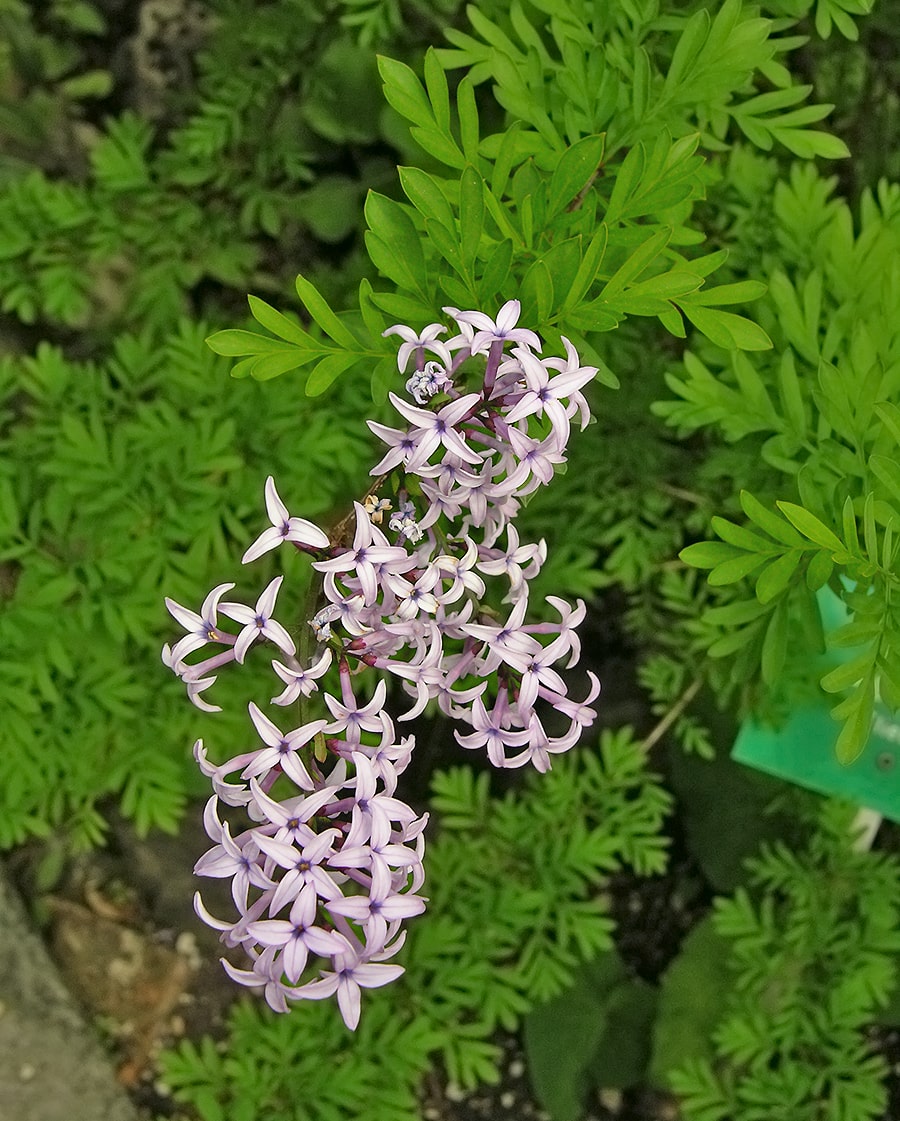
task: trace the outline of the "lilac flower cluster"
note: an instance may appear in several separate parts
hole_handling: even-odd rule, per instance
[[[203,696],[224,665],[243,663],[251,647],[265,641],[279,650],[271,665],[283,687],[270,703],[307,711],[316,693],[322,698],[320,714],[285,732],[252,703],[248,714],[261,744],[219,766],[209,763],[201,740],[194,755],[214,788],[204,818],[213,846],[195,867],[199,875],[231,878],[237,921],[226,922],[210,915],[197,896],[196,909],[230,947],[242,946],[251,960],[249,970],[224,965],[236,982],[263,987],[270,1006],[284,1012],[290,1000],[336,997],[348,1027],[359,1023],[360,988],[384,985],[403,971],[389,961],[403,944],[402,921],[423,911],[424,815],[420,816],[394,794],[415,744],[412,735],[400,739],[386,710],[386,676],[397,678],[412,702],[398,720],[410,721],[434,701],[442,712],[472,730],[454,733],[463,748],[484,749],[494,766],[550,768],[552,756],[571,748],[596,715],[590,705],[600,690],[594,674],[584,700],[572,700],[557,666],[573,667],[581,654],[577,630],[586,608],[548,596],[555,621],[528,623],[529,584],[546,559],[546,544],[521,543],[513,521],[525,496],[550,481],[565,452],[573,417],[587,424],[590,412],[581,391],[597,370],[580,364],[575,348],[563,337],[566,357],[540,358],[541,342],[532,331],[517,327],[519,304],[509,300],[494,321],[480,312],[445,308],[458,332],[444,342],[445,327],[435,322],[420,333],[399,324],[384,333],[400,335],[398,366],[416,404],[389,394],[406,427],[368,423],[388,449],[374,469],[374,492],[352,507],[353,540],[289,513],[270,476],[264,492],[270,524],[244,554],[244,564],[286,543],[310,555],[322,582],[320,606],[308,625],[322,652],[312,659],[301,657],[289,630],[273,616],[283,577],[274,578],[253,606],[223,600],[233,583],[211,590],[198,613],[165,601],[186,635],[163,652],[163,660],[183,681],[195,706],[218,712]],[[220,804],[240,808],[252,824],[235,835],[219,813]],[[361,701],[353,682],[368,669],[381,672],[371,696]],[[537,702],[564,720],[563,730],[546,728]],[[499,610],[488,605],[489,581],[505,592]],[[337,671],[339,696],[318,685],[326,673]],[[211,644],[215,652],[190,664],[186,658]],[[222,628],[219,615],[241,626],[237,633]]]

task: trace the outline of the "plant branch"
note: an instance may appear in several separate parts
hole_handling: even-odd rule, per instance
[[[666,714],[651,731],[641,744],[642,749],[646,754],[669,729],[676,720],[680,717],[699,691],[702,684],[702,679],[696,678]]]

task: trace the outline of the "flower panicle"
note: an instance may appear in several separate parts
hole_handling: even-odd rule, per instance
[[[565,455],[573,419],[587,424],[591,413],[582,391],[598,371],[581,363],[574,345],[564,337],[565,356],[541,357],[541,339],[519,324],[519,301],[510,300],[493,320],[482,312],[444,308],[457,327],[448,340],[439,322],[421,330],[397,324],[384,333],[401,337],[397,365],[412,400],[389,395],[406,427],[367,422],[389,450],[372,470],[374,491],[352,507],[353,540],[289,513],[270,475],[264,495],[269,524],[243,554],[245,565],[285,545],[306,552],[322,585],[312,618],[296,632],[274,617],[284,577],[273,578],[252,605],[223,600],[234,584],[218,584],[196,613],[168,599],[165,605],[186,634],[163,650],[163,661],[184,683],[190,700],[204,711],[220,711],[206,696],[223,668],[244,663],[256,645],[276,647],[272,668],[280,683],[271,705],[300,707],[301,723],[287,732],[254,703],[248,706],[257,746],[215,766],[198,740],[194,757],[213,789],[204,817],[212,847],[196,865],[197,875],[230,878],[237,918],[230,922],[210,915],[198,894],[196,910],[229,947],[246,951],[248,968],[223,963],[235,982],[261,989],[271,1007],[285,1012],[293,1001],[334,997],[349,1028],[359,1023],[361,989],[389,983],[403,972],[392,960],[404,941],[403,923],[424,911],[424,830],[427,819],[396,796],[397,783],[414,750],[414,736],[399,737],[386,709],[388,676],[411,701],[397,721],[412,721],[432,703],[457,724],[456,739],[463,749],[484,750],[494,766],[550,769],[553,756],[570,749],[593,721],[600,683],[592,673],[584,699],[570,699],[562,670],[572,669],[581,657],[577,628],[585,614],[585,603],[546,598],[557,619],[528,623],[529,586],[547,559],[546,543],[521,542],[514,520],[524,498],[550,481]],[[367,700],[358,702],[354,681],[368,669],[379,677]],[[224,805],[250,824],[235,833],[220,812]],[[390,498],[378,493],[387,475],[402,480]]]

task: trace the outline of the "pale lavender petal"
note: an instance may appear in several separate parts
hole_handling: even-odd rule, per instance
[[[263,555],[267,552],[281,545],[285,539],[280,529],[271,527],[265,530],[245,552],[242,557],[242,564],[247,564]]]

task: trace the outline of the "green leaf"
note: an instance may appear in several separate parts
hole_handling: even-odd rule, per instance
[[[685,80],[702,51],[709,35],[711,25],[710,14],[702,8],[689,19],[678,40],[665,80],[665,92],[671,96]]]
[[[900,445],[900,408],[895,404],[888,402],[880,402],[875,407],[875,411],[894,437],[895,441]]]
[[[616,328],[623,317],[610,308],[604,299],[601,297],[587,304],[583,304],[567,313],[566,322],[581,330],[590,331],[608,331]]]
[[[759,601],[764,604],[769,603],[784,592],[790,584],[803,556],[803,552],[798,549],[793,549],[772,561],[764,568],[757,578],[756,587],[756,594]]]
[[[869,457],[869,465],[876,476],[884,485],[893,499],[900,502],[900,465],[895,458],[874,454]]]
[[[657,1016],[653,1028],[653,1040],[650,1078],[655,1085],[668,1086],[670,1072],[689,1059],[715,1057],[710,1028],[723,1014],[734,981],[728,968],[729,943],[715,931],[711,917],[706,917],[685,938],[677,956],[669,965],[661,981]]]
[[[582,1115],[588,1090],[591,1061],[598,1049],[607,1026],[607,1010],[605,1005],[614,986],[626,978],[619,956],[610,952],[578,971],[574,988],[549,1003],[537,1007],[525,1018],[524,1035],[529,1068],[539,1100],[555,1121],[576,1121]]]
[[[724,348],[751,351],[771,349],[772,341],[763,329],[755,323],[741,316],[711,308],[696,306],[690,298],[678,301],[679,308],[692,324],[714,343]]]
[[[548,199],[547,220],[551,219],[575,198],[596,173],[602,160],[605,140],[605,136],[601,134],[582,138],[563,153],[554,171],[550,182]]]
[[[237,379],[245,378],[251,376],[253,368],[257,360],[257,355],[244,358],[233,366],[230,372],[231,377]]]
[[[88,0],[65,0],[65,3],[57,3],[53,5],[53,18],[79,34],[100,35],[104,34],[107,28],[107,23],[100,11]]]
[[[484,220],[484,184],[481,176],[473,166],[467,165],[460,178],[460,236],[462,261],[465,267],[470,268],[479,250]]]
[[[600,293],[600,299],[610,304],[619,293],[623,292],[626,286],[650,265],[666,246],[671,237],[671,230],[666,228],[659,230],[644,241],[631,255],[609,280]]]
[[[469,163],[476,164],[478,160],[479,128],[478,112],[471,78],[467,75],[461,80],[457,89],[457,105],[463,154]]]
[[[315,344],[311,336],[286,316],[262,300],[252,295],[248,295],[248,300],[252,315],[261,325],[283,340],[291,342],[302,347],[308,347]]]
[[[679,338],[686,338],[686,332],[681,314],[677,308],[671,306],[663,312],[658,313],[658,317],[663,327],[671,334]]]
[[[742,490],[740,494],[741,507],[748,518],[772,538],[791,547],[804,545],[804,539],[790,525],[773,512],[768,509],[748,491]]]
[[[691,302],[692,306],[714,306],[749,302],[760,298],[767,292],[766,284],[756,281],[749,280],[704,289],[692,297]]]
[[[440,187],[437,178],[416,167],[399,167],[398,171],[402,187],[410,201],[423,216],[434,219],[449,231],[453,231],[456,224],[452,208]]]
[[[847,551],[852,555],[858,555],[860,548],[854,505],[852,498],[848,495],[842,508],[842,525]]]
[[[870,649],[840,665],[823,676],[820,681],[820,685],[826,692],[833,693],[840,692],[858,683],[871,668],[873,660],[873,653]]]
[[[634,70],[632,92],[632,110],[636,122],[640,122],[645,115],[650,98],[652,86],[652,70],[649,57],[644,47],[638,46],[634,55]]]
[[[632,148],[617,171],[613,188],[604,218],[607,225],[611,226],[620,221],[625,211],[626,204],[640,183],[644,167],[645,149],[644,144],[638,144]]]
[[[895,558],[894,539],[894,528],[900,521],[900,516],[898,516],[892,506],[890,518],[884,529],[881,558],[881,566],[884,570],[889,571],[893,570]]]
[[[359,292],[359,301],[360,311],[366,328],[373,339],[377,340],[381,338],[387,325],[387,321],[377,308],[373,300],[373,291],[371,283],[366,277],[360,281]]]
[[[670,300],[696,291],[702,283],[702,277],[674,269],[673,270],[634,284],[615,301],[617,309],[627,314],[667,316],[671,313],[681,322],[679,313]]]
[[[815,158],[834,159],[850,158],[851,153],[845,142],[840,138],[821,131],[801,129],[786,129],[772,128],[772,135],[795,155],[803,159],[811,159]]]
[[[318,396],[325,392],[340,374],[356,363],[359,359],[358,354],[343,352],[329,355],[322,359],[309,374],[305,386],[305,392],[308,397]]]
[[[679,558],[685,563],[693,567],[702,568],[713,568],[725,560],[729,560],[743,555],[741,551],[730,545],[715,541],[704,541],[687,546],[679,552]]]
[[[383,56],[378,56],[377,61],[379,71],[383,80],[385,97],[389,104],[408,120],[419,126],[426,127],[434,123],[434,117],[430,103],[418,79],[410,67],[403,63]]]
[[[109,71],[101,69],[93,69],[73,76],[64,80],[60,85],[61,91],[69,98],[75,100],[85,98],[105,98],[110,94],[114,87],[113,77]]]
[[[461,277],[467,273],[462,260],[460,250],[458,232],[454,224],[452,232],[434,219],[429,218],[425,220],[426,233],[433,246]]]
[[[372,400],[377,404],[382,404],[387,400],[389,391],[394,385],[397,373],[396,360],[392,354],[381,359],[373,366],[370,381]]]
[[[871,492],[866,495],[864,506],[863,526],[864,532],[864,540],[868,559],[873,566],[878,566],[879,560],[878,537],[874,506],[874,496]]]
[[[359,344],[355,337],[332,310],[313,284],[305,279],[301,274],[296,277],[296,288],[298,295],[312,318],[326,334],[341,346],[355,351],[359,350]]]
[[[415,322],[421,319],[425,319],[433,313],[433,308],[420,300],[412,298],[402,293],[373,291],[371,297],[374,304],[389,315],[393,321],[408,322]]]
[[[138,190],[149,185],[150,177],[147,154],[153,136],[151,125],[131,112],[126,112],[119,118],[109,122],[106,133],[90,150],[90,160],[97,182],[118,193]]]
[[[817,591],[829,581],[834,568],[834,561],[830,554],[824,550],[814,553],[807,567],[806,580],[807,587],[813,591]]]
[[[304,351],[294,349],[281,351],[254,359],[249,369],[250,375],[256,380],[265,381],[302,367],[321,357],[321,353],[313,350]]]
[[[509,238],[498,244],[490,253],[482,274],[480,288],[486,300],[498,293],[504,293],[512,262],[514,251],[513,243]]]
[[[425,54],[424,67],[424,73],[427,91],[436,124],[443,131],[449,133],[451,125],[450,107],[448,86],[445,74],[434,48],[430,46]]]
[[[580,250],[580,238],[574,237],[562,241],[558,241],[540,258],[551,279],[554,305],[559,306],[571,289],[581,261]]]
[[[371,259],[377,268],[401,287],[409,289],[424,297],[427,286],[426,267],[420,236],[413,222],[404,206],[370,189],[367,196],[364,211],[369,230],[366,234],[366,243]]]
[[[722,540],[743,550],[765,554],[770,554],[774,551],[772,542],[745,528],[718,516],[714,516],[711,520],[711,525],[713,529]]]
[[[281,341],[249,331],[237,329],[227,329],[213,334],[206,339],[206,344],[214,353],[224,356],[232,356],[255,355],[262,352],[273,351],[283,353],[286,349]]]
[[[759,619],[753,623],[725,635],[711,644],[707,652],[710,657],[714,659],[730,656],[755,641],[758,637],[763,620]]]
[[[717,627],[726,627],[741,626],[754,621],[767,614],[767,608],[755,600],[747,600],[706,609],[703,616],[705,622]]]
[[[722,586],[737,582],[749,575],[765,562],[765,557],[755,554],[743,554],[743,555],[721,562],[710,573],[707,579],[710,586]]]
[[[779,374],[779,390],[786,417],[796,435],[801,438],[805,436],[807,429],[806,411],[794,360],[793,352],[789,347],[783,354],[778,368]]]
[[[834,551],[843,551],[844,546],[838,537],[813,514],[801,506],[785,501],[778,501],[777,506],[793,525],[807,538],[824,548]]]
[[[522,281],[521,292],[524,304],[531,304],[534,309],[536,320],[540,322],[546,320],[549,316],[553,300],[553,283],[547,266],[542,259],[535,260],[527,271]]]
[[[602,263],[606,250],[608,239],[608,228],[605,223],[601,223],[592,235],[575,276],[572,286],[563,303],[562,308],[564,312],[577,307],[593,283]]]
[[[832,710],[832,717],[845,720],[838,737],[835,747],[836,755],[840,763],[849,764],[855,761],[865,748],[870,733],[874,709],[874,666],[851,696]]]
[[[491,190],[494,196],[499,200],[503,197],[512,167],[517,161],[517,153],[518,139],[522,125],[521,121],[514,121],[504,133],[495,159],[491,176]]]
[[[467,160],[452,137],[433,128],[421,128],[414,125],[410,130],[414,139],[425,152],[441,162],[454,169],[461,169],[466,165]]]
[[[763,682],[771,687],[777,683],[782,673],[786,658],[788,635],[789,614],[786,600],[782,599],[773,611],[767,626],[761,653],[761,671]],[[759,597],[759,588],[757,584],[757,594]]]

